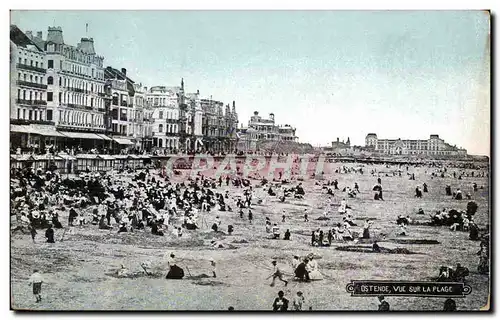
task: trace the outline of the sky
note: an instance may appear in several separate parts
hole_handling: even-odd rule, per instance
[[[432,134],[437,134],[447,142],[467,149],[469,154],[490,155],[489,54],[486,50],[490,17],[482,11],[11,11],[11,22],[24,31],[42,31],[45,39],[48,26],[62,26],[65,43],[76,45],[82,37],[93,37],[97,53],[105,58],[105,67],[126,68],[130,78],[149,87],[158,85],[177,86],[183,77],[187,92],[200,91],[200,95],[229,103],[235,100],[240,123],[246,124],[255,110],[265,116],[273,112],[277,123],[295,125],[299,141],[324,146],[339,138],[344,141],[349,137],[352,145],[364,145],[366,133],[376,133],[379,138],[426,139]]]

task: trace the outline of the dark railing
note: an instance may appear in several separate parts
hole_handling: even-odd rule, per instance
[[[126,101],[122,101],[120,104],[120,106],[125,106],[126,107],[127,106],[127,102]]]
[[[98,108],[97,110],[100,112],[105,112],[105,108]]]
[[[129,109],[130,108],[133,108],[134,105],[132,104],[128,104]]]
[[[34,66],[18,63],[17,66],[18,68],[28,70],[37,71],[42,73],[46,73],[46,69]]]
[[[11,119],[10,123],[13,124],[45,124],[52,125],[56,124],[52,121],[38,120],[33,120],[15,119]]]
[[[47,102],[42,100],[30,100],[20,99],[16,99],[16,101],[18,104],[33,105],[47,105]]]
[[[99,91],[98,96],[103,97],[107,96],[106,95],[105,93],[101,92],[100,93]]]
[[[43,84],[36,83],[25,81],[18,80],[17,83],[19,85],[27,86],[36,88],[47,89],[47,85]]]

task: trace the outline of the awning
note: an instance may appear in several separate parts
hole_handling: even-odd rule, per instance
[[[64,137],[63,135],[54,128],[54,126],[37,124],[31,124],[31,129],[34,131],[31,133],[38,134],[44,136]]]
[[[95,134],[98,136],[102,138],[103,140],[112,141],[112,139],[107,136],[103,134]]]
[[[98,156],[100,158],[104,160],[115,160],[115,157],[108,155],[107,155],[102,154]]]
[[[113,138],[113,140],[119,144],[124,145],[132,145],[134,144],[131,140],[122,138]]]
[[[32,133],[32,131],[29,125],[15,125],[11,124],[10,126],[10,130],[11,132],[22,133]]]
[[[31,125],[12,125],[10,126],[10,130],[11,132],[35,134],[44,136],[63,137],[63,135],[57,131],[56,130],[53,126],[49,125],[33,124],[29,124]]]
[[[104,138],[93,133],[79,132],[70,132],[63,131],[59,132],[61,133],[65,136],[70,138],[81,139],[89,139],[100,140],[104,140]]]

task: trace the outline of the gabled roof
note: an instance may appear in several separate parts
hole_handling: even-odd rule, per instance
[[[133,96],[135,94],[135,90],[134,85],[135,82],[128,77],[119,70],[116,69],[109,66],[105,68],[105,79],[112,79],[125,80],[126,78],[127,84],[127,90],[129,91],[129,95]]]
[[[10,40],[14,42],[17,46],[24,47],[26,48],[29,45],[35,46],[39,51],[43,52],[43,49],[34,42],[24,33],[15,25],[11,25],[10,28]]]

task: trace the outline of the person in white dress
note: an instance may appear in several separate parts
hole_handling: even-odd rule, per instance
[[[306,266],[306,270],[309,272],[309,276],[311,280],[321,280],[324,278],[323,277],[319,271],[319,268],[316,260],[315,260],[313,255],[309,255],[309,261]]]

